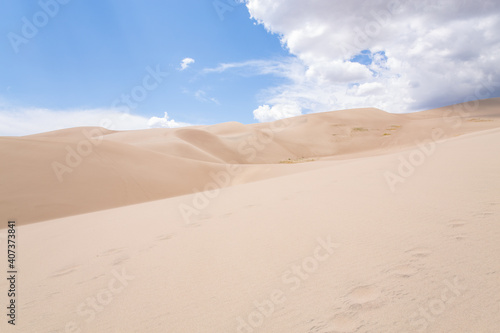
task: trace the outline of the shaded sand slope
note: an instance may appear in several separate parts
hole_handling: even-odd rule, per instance
[[[2,205],[2,218],[16,218],[21,224],[61,216],[78,214],[90,211],[168,197],[192,192],[193,188],[208,181],[208,170],[222,170],[223,165],[191,160],[138,148],[134,146],[105,140],[93,149],[92,153],[82,157],[82,161],[69,172],[63,172],[60,182],[52,166],[53,161],[65,164],[68,146],[75,152],[77,143],[83,139],[77,135],[82,130],[74,130],[74,136],[55,141],[41,137],[16,139],[10,138],[1,139],[0,149],[8,172],[2,172],[3,182],[1,189]]]
[[[240,165],[240,172],[231,179],[232,185],[324,166],[320,163],[313,163],[309,166],[284,164],[328,158],[339,159],[386,153],[400,150],[432,137],[432,131],[439,129],[447,138],[500,126],[500,98],[480,101],[475,104],[460,105],[412,114],[390,114],[377,109],[356,109],[305,115],[270,123],[246,125],[234,122],[208,126],[198,126],[175,129],[154,129],[134,131],[112,131],[99,128],[75,128],[22,137],[1,137],[0,187],[1,219],[15,218],[22,224],[164,198],[200,191],[212,180],[211,174],[223,171],[232,164]]]
[[[84,332],[308,332],[322,333],[343,332],[500,332],[500,172],[500,128],[452,138],[436,145],[434,150],[392,192],[385,179],[386,172],[397,172],[401,157],[407,160],[416,150],[412,148],[388,154],[345,160],[320,161],[322,168],[225,188],[210,203],[189,225],[179,213],[179,205],[191,204],[198,194],[192,194],[18,227],[22,242],[19,255],[22,272],[18,332],[64,332],[65,327],[77,327]],[[0,279],[0,290],[6,290],[6,279]],[[0,330],[4,331],[6,321],[0,321]],[[6,234],[3,228],[0,240],[5,241]]]

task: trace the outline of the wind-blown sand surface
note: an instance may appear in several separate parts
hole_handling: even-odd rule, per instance
[[[1,171],[0,201],[2,222],[16,218],[18,239],[18,317],[15,329],[2,320],[0,331],[39,332],[493,332],[500,332],[500,98],[405,115],[389,114],[377,109],[359,109],[307,115],[273,123],[248,125],[233,123],[185,128],[118,132],[95,128],[77,128],[23,137],[0,137]],[[58,179],[52,162],[64,163],[69,150],[77,151],[80,144],[82,159]],[[0,279],[1,303],[6,304],[7,280]],[[5,250],[6,229],[1,229],[0,240]],[[84,130],[95,135],[86,138]]]

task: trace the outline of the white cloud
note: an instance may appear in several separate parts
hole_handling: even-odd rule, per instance
[[[269,31],[280,36],[281,41],[291,54],[291,60],[280,62],[250,61],[238,64],[224,64],[213,70],[218,71],[251,66],[259,68],[256,72],[289,77],[289,83],[266,90],[263,94],[263,106],[256,110],[259,120],[282,115],[277,111],[286,105],[312,112],[368,106],[373,106],[392,112],[408,112],[461,102],[467,99],[500,96],[500,14],[500,2],[495,0],[426,0],[418,1],[400,0],[386,1],[378,0],[368,1],[360,0],[344,1],[318,0],[313,2],[300,0],[247,0],[247,6],[252,17]],[[364,50],[370,50],[372,63],[361,64],[350,60]],[[474,94],[481,86],[486,86],[490,94]],[[294,74],[286,73],[293,68]]]
[[[350,94],[357,96],[364,96],[385,93],[385,89],[384,85],[379,82],[367,82],[369,83],[364,83],[360,85],[355,85],[348,90],[347,93]]]
[[[260,106],[260,107],[253,111],[254,118],[261,122],[267,122],[290,117],[299,116],[301,113],[301,109],[296,105],[279,104],[271,107],[267,105]]]
[[[186,123],[178,122],[172,119],[169,119],[168,113],[166,111],[163,118],[156,117],[152,117],[149,119],[147,124],[149,128],[174,128],[187,126],[191,126],[191,124]]]
[[[188,126],[191,124],[177,122],[172,119],[169,120],[166,112],[164,118],[153,117],[149,118],[109,109],[74,110],[68,111],[57,111],[45,109],[38,109],[32,108],[28,109],[14,108],[8,110],[2,109],[0,113],[0,136],[21,136],[74,127],[87,126],[99,126],[114,130],[127,130],[144,129],[156,127],[173,127]]]
[[[302,62],[294,57],[289,57],[284,59],[274,60],[251,60],[243,62],[233,63],[224,63],[214,68],[208,68],[203,71],[205,74],[226,72],[230,71],[243,76],[268,75],[272,75],[285,78],[294,83],[293,84],[269,89],[262,92],[262,99],[268,103],[261,106],[253,111],[254,119],[264,122],[300,115],[303,107],[307,108],[308,99],[313,96],[305,96],[308,85],[306,74],[307,69]],[[289,100],[289,95],[293,95],[293,99]],[[303,103],[298,103],[301,99]]]
[[[208,96],[206,92],[203,90],[198,90],[197,92],[196,90],[195,97],[196,99],[202,102],[212,102],[218,105],[220,105],[219,101],[216,98]]]
[[[356,82],[370,80],[372,74],[367,66],[358,63],[350,62],[346,62],[339,60],[331,60],[329,61],[314,61],[309,67],[306,72],[307,77],[312,80],[316,80],[320,83],[328,84],[337,83],[343,83]]]
[[[180,66],[181,66],[180,69],[182,71],[188,68],[190,64],[194,63],[195,61],[194,59],[190,58],[184,58],[181,63]]]
[[[292,57],[276,60],[252,60],[234,63],[223,63],[214,68],[207,68],[202,71],[206,74],[215,73],[220,73],[228,71],[232,71],[243,76],[266,75],[273,75],[287,78],[297,80],[303,75],[305,69],[303,64],[299,60]]]

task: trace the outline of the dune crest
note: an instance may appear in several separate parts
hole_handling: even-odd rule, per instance
[[[16,217],[20,224],[25,224],[149,201],[178,196],[200,191],[210,182],[214,173],[223,172],[230,165],[238,165],[240,171],[231,181],[236,184],[322,167],[319,161],[382,154],[401,150],[431,137],[433,130],[438,129],[448,138],[500,127],[500,98],[479,101],[472,112],[469,103],[411,114],[390,114],[374,108],[346,110],[305,115],[275,122],[246,125],[234,122],[214,125],[171,129],[155,129],[132,131],[115,131],[94,127],[74,128],[22,137],[0,137],[1,171],[0,201],[2,205],[1,219]],[[314,163],[295,163],[310,160]]]

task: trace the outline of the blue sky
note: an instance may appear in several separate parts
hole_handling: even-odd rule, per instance
[[[238,121],[244,123],[273,120],[308,113],[358,107],[377,107],[390,112],[411,112],[476,99],[500,96],[499,36],[490,32],[500,30],[500,3],[492,0],[454,2],[446,0],[436,4],[403,1],[396,7],[393,1],[366,2],[357,0],[344,3],[327,0],[308,2],[300,0],[275,1],[269,0],[219,0],[149,1],[127,0],[54,0],[24,1],[0,0],[0,135],[22,135],[75,126],[102,125],[102,119],[110,119],[114,129],[131,129]],[[123,102],[126,95],[136,96],[129,103]]]
[[[151,91],[129,112],[147,117],[162,117],[164,112],[177,121],[198,124],[209,124],[233,120],[246,123],[255,122],[252,112],[259,104],[257,97],[259,90],[283,80],[271,75],[240,75],[232,73],[204,73],[203,69],[216,67],[222,63],[235,63],[255,59],[279,59],[288,55],[278,38],[250,20],[248,11],[243,4],[223,3],[218,13],[212,1],[189,0],[177,1],[89,1],[73,0],[66,4],[60,4],[56,14],[26,43],[16,44],[14,49],[7,33],[12,32],[22,37],[23,16],[33,22],[33,16],[43,8],[36,2],[3,1],[0,22],[0,35],[5,36],[0,42],[0,97],[6,107],[38,108],[54,110],[108,108],[123,94],[129,94],[136,85],[140,85],[149,67],[168,74],[157,88]],[[184,70],[179,70],[181,61],[188,57],[195,60]]]

